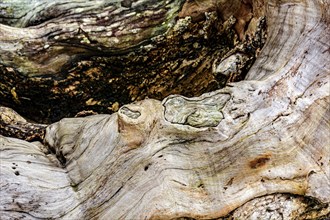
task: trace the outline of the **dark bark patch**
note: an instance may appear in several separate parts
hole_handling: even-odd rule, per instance
[[[123,0],[121,3],[121,5],[122,7],[131,8],[132,4],[132,0]]]
[[[149,168],[151,164],[150,162],[149,164],[148,164],[144,167],[144,171],[147,171]]]
[[[260,157],[259,157],[249,162],[249,167],[252,169],[256,169],[262,167],[266,165],[266,163],[270,161],[270,155],[265,155]]]
[[[231,186],[233,183],[234,178],[231,178],[226,184],[226,186]]]

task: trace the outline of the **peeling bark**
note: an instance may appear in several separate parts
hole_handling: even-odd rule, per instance
[[[330,20],[328,10],[330,4],[326,1],[262,1],[255,0],[252,5],[262,4],[267,15],[268,37],[264,48],[248,73],[245,81],[230,83],[224,88],[195,97],[189,98],[179,95],[168,96],[162,101],[147,99],[122,106],[117,112],[111,115],[103,114],[79,118],[67,118],[47,126],[43,142],[31,142],[0,136],[1,162],[1,187],[0,214],[5,219],[15,218],[100,219],[253,219],[258,216],[285,219],[328,219],[330,211],[330,155],[329,148],[330,138],[329,53],[330,43],[329,30]],[[219,0],[225,10],[221,14],[228,17],[238,9]]]

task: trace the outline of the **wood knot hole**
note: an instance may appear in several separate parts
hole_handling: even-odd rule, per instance
[[[138,111],[135,111],[129,108],[124,106],[124,108],[123,106],[120,110],[120,114],[121,113],[125,115],[130,118],[135,119],[139,118],[141,115],[142,114]]]
[[[255,159],[249,162],[249,164],[250,168],[255,169],[259,168],[263,166],[270,160],[270,156],[268,155],[264,156],[263,156]]]

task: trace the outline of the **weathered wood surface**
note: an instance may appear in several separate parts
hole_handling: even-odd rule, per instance
[[[330,71],[329,56],[330,28],[329,1],[280,1],[270,0],[264,3],[267,14],[269,36],[264,49],[248,74],[246,81],[231,84],[224,88],[198,97],[190,98],[174,95],[160,101],[149,99],[123,106],[117,113],[110,115],[96,115],[83,118],[66,118],[47,127],[45,143],[35,142],[31,143],[1,136],[1,195],[0,206],[2,219],[18,218],[99,219],[172,219],[183,217],[202,219],[220,218],[239,208],[232,216],[238,218],[244,217],[252,219],[256,216],[277,216],[289,219],[329,216],[330,191],[329,148],[330,140],[329,75]],[[287,203],[286,196],[278,193],[285,193],[311,197],[320,202],[308,217],[300,209],[307,206],[301,199],[292,199]],[[250,207],[255,204],[265,204],[254,210]],[[253,3],[260,4],[261,0]],[[273,198],[274,204],[269,203]]]
[[[124,0],[120,1],[75,1],[61,0],[54,2],[17,0],[0,2],[0,30],[0,104],[13,108],[24,116],[36,121],[46,123],[54,122],[64,117],[71,117],[83,110],[92,110],[99,113],[112,113],[118,110],[122,105],[148,97],[160,100],[171,94],[181,94],[192,97],[221,88],[228,82],[241,80],[246,74],[265,41],[265,20],[262,13],[252,12],[252,6],[247,6],[242,20],[239,13],[222,13],[220,9],[226,6],[217,5],[212,1],[194,2],[185,3],[182,9],[183,0],[139,1]],[[242,3],[238,0],[233,8],[225,9],[230,12],[239,8]],[[220,64],[229,57],[225,63]]]

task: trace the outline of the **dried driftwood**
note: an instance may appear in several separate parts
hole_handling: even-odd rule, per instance
[[[172,219],[180,218],[213,219],[224,217],[242,219],[268,218],[296,219],[323,218],[329,217],[330,190],[329,113],[329,46],[330,17],[328,11],[330,4],[326,1],[282,1],[270,0],[265,2],[255,0],[253,6],[259,5],[267,16],[269,36],[264,48],[244,81],[230,84],[222,89],[193,98],[188,98],[178,95],[169,96],[162,101],[148,99],[123,106],[113,115],[97,115],[80,118],[66,118],[47,127],[44,142],[30,142],[0,136],[1,156],[1,187],[0,214],[3,219],[19,218],[94,219]],[[228,8],[228,16],[236,11]]]

